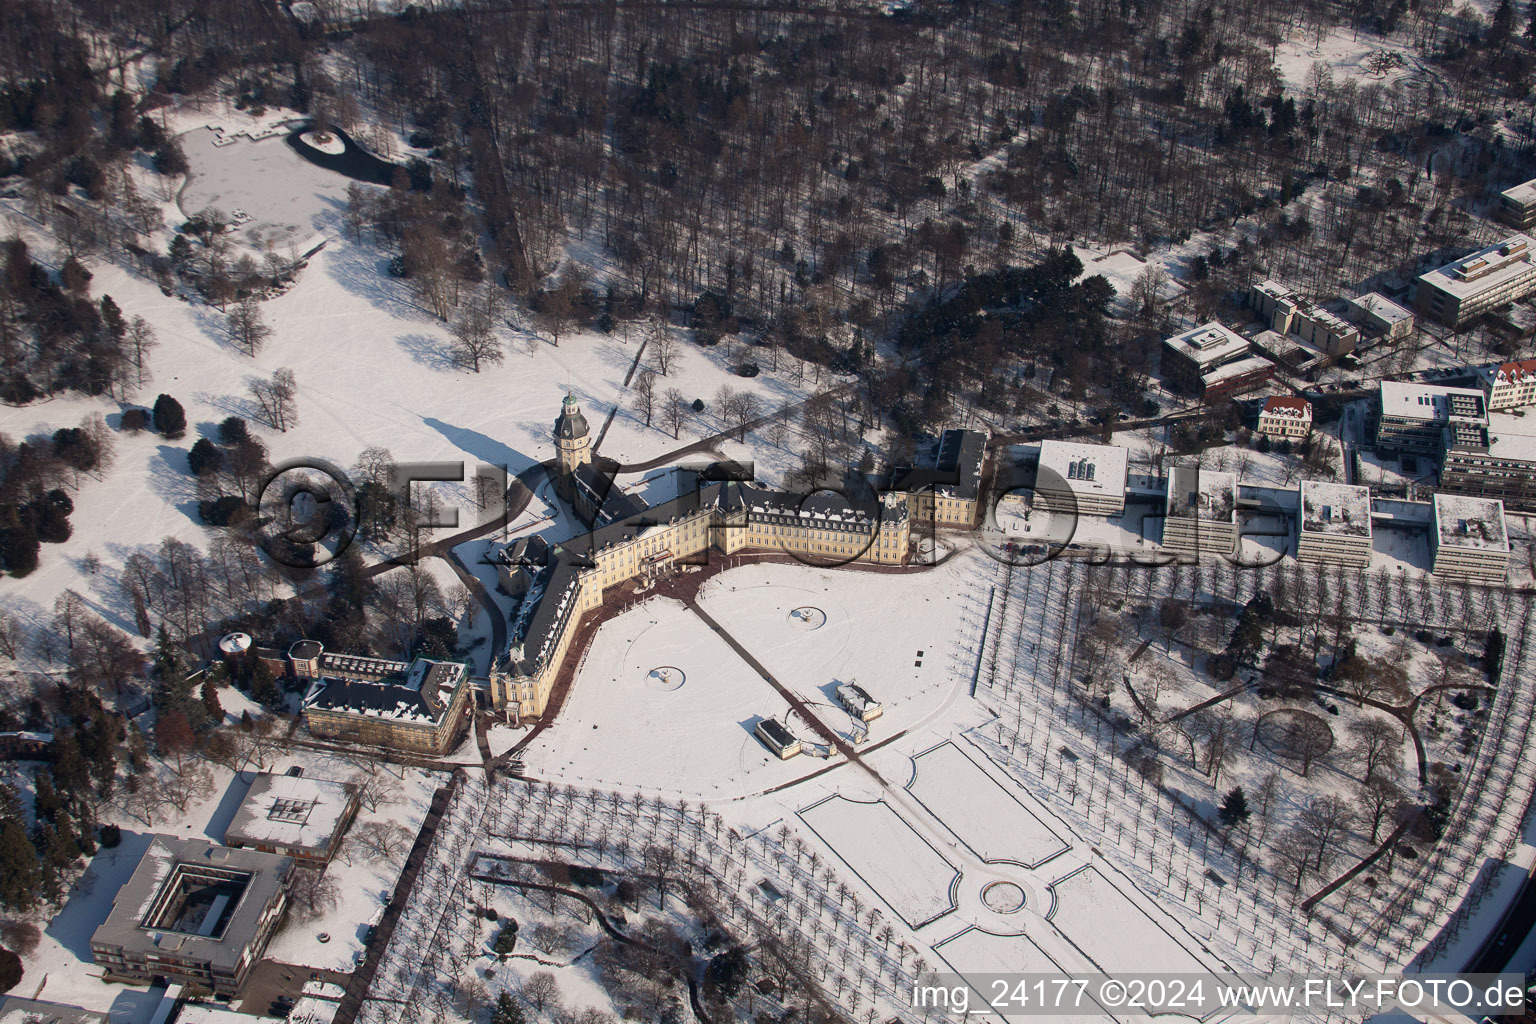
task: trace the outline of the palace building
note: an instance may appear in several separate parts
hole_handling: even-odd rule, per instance
[[[986,438],[979,431],[945,430],[929,458],[892,474],[902,490],[851,498],[820,492],[805,497],[737,480],[709,480],[698,474],[679,496],[652,506],[609,485],[594,486],[590,433],[577,402],[568,395],[552,430],[557,449],[558,489],[594,527],[590,533],[544,547],[533,557],[508,547],[498,559],[503,588],[522,597],[509,628],[508,647],[495,658],[488,678],[491,707],[527,717],[542,715],[583,613],[599,607],[610,589],[635,580],[656,580],[690,564],[702,564],[713,554],[726,555],[743,551],[783,552],[812,564],[839,565],[854,562],[899,566],[909,559],[912,526],[922,523],[967,528],[976,522]]]

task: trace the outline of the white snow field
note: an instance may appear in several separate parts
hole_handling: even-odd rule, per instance
[[[798,564],[750,564],[718,574],[700,589],[698,603],[783,684],[813,707],[831,729],[846,737],[852,723],[834,697],[837,684],[856,682],[884,706],[884,714],[870,723],[870,743],[922,723],[962,693],[972,666],[954,663],[955,637],[962,626],[964,575],[950,564],[922,573],[894,574],[851,568],[822,569]],[[825,623],[814,629],[803,628],[790,614],[801,607],[823,612]]]
[[[1094,867],[1088,867],[1052,884],[1058,902],[1051,921],[1104,972],[1112,974],[1144,972],[1205,973],[1211,970],[1183,946],[1168,929],[1178,925],[1160,923]]]
[[[752,730],[762,717],[775,717],[784,723],[788,707],[782,698],[688,608],[676,600],[654,597],[604,623],[593,638],[566,703],[554,725],[525,748],[524,759],[532,775],[598,786],[633,788],[708,796],[729,795],[745,787],[766,789],[822,767],[824,762],[802,757],[780,762],[756,738]],[[809,731],[792,719],[785,724],[799,736]],[[656,669],[675,669],[665,681],[651,674]]]
[[[972,977],[989,974],[1067,974],[1081,978],[1086,972],[1070,970],[1070,961],[1059,960],[1049,954],[1028,935],[999,936],[977,928],[970,928],[934,946],[934,951],[956,972]],[[1084,994],[1080,1013],[1052,1014],[1050,1019],[1061,1024],[1085,1024],[1119,1019]],[[998,995],[995,989],[983,987],[978,994],[989,999]],[[977,990],[973,989],[972,1006],[978,1005]],[[990,1021],[1003,1019],[994,1014],[987,1017]]]
[[[506,361],[476,374],[452,364],[448,324],[416,305],[406,283],[386,275],[387,254],[366,235],[356,244],[341,225],[349,178],[306,163],[279,138],[212,146],[213,132],[203,147],[188,139],[193,195],[243,209],[253,218],[245,230],[281,227],[302,241],[321,233],[329,240],[290,290],[259,305],[272,336],[253,358],[234,344],[219,308],[164,295],[153,282],[116,264],[88,260],[93,300],[111,294],[129,320],[142,314],[156,329],[160,346],[149,355],[150,375],[131,403],[65,396],[0,410],[0,431],[18,441],[73,425],[90,413],[103,413],[113,426],[126,405],[150,406],[159,392],[171,393],[185,408],[189,429],[183,439],[116,434],[116,463],[101,476],[85,476],[74,495],[73,536],[61,545],[44,545],[39,569],[24,580],[7,580],[0,602],[29,622],[43,620],[59,592],[75,588],[115,625],[133,633],[133,619],[116,582],[125,557],[173,536],[204,549],[214,534],[197,519],[195,481],[185,461],[190,447],[228,415],[243,415],[269,448],[272,461],[321,458],[345,469],[368,445],[386,446],[399,461],[450,460],[507,466],[513,474],[554,456],[549,432],[567,388],[579,399],[595,433],[618,408],[600,451],[620,460],[650,459],[722,428],[712,401],[721,384],[756,393],[765,411],[798,399],[817,386],[765,370],[750,381],[731,374],[722,345],[705,351],[684,337],[679,364],[661,384],[704,399],[709,409],[686,426],[680,440],[635,418],[624,383],[641,343],[595,332],[573,332],[555,346],[524,331],[505,329]],[[247,382],[289,366],[296,374],[298,425],[281,433],[259,422]],[[0,200],[0,235],[20,234],[40,263],[57,268],[63,257],[18,200]],[[488,516],[454,495],[463,485],[436,485],[448,506],[459,505],[460,530]],[[537,497],[513,529],[529,526],[550,513]],[[167,229],[147,244],[164,248],[181,216],[167,203]],[[88,551],[101,558],[102,570],[93,576],[78,567]]]
[[[800,817],[893,911],[914,928],[954,910],[953,886],[960,876],[957,870],[884,801],[869,803],[850,800],[838,794],[799,811]]]
[[[950,740],[915,757],[915,778],[907,789],[976,855],[989,862],[1006,861],[1034,868],[1070,847],[1010,792]]]

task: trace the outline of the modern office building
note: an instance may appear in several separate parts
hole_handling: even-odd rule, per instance
[[[1366,330],[1395,342],[1413,334],[1416,320],[1412,311],[1377,292],[1372,292],[1349,300],[1350,316]]]
[[[1536,424],[1528,418],[1504,412],[1489,414],[1486,426],[1468,427],[1444,433],[1440,472],[1440,491],[1447,493],[1500,499],[1507,508],[1523,512],[1536,511]]]
[[[1162,546],[1192,561],[1211,556],[1231,558],[1237,553],[1237,480],[1233,473],[1201,470],[1197,467],[1180,465],[1169,472],[1163,527]]]
[[[1525,231],[1536,226],[1536,180],[1531,180],[1512,187],[1501,192],[1497,213],[1501,221],[1518,230]]]
[[[1050,511],[1083,515],[1111,516],[1124,512],[1128,465],[1128,450],[1120,446],[1052,440],[1041,441],[1035,488],[1035,500]]]
[[[129,880],[118,890],[106,921],[95,930],[90,941],[93,959],[109,979],[141,984],[183,984],[231,997],[238,996],[281,919],[294,878],[294,861],[289,857],[215,845],[203,840],[158,835],[153,838]]]
[[[1456,432],[1476,431],[1487,423],[1487,398],[1480,390],[1390,381],[1382,381],[1374,413],[1376,421],[1375,439],[1378,450],[1389,453],[1437,457],[1443,448],[1445,430]]]
[[[1271,280],[1266,280],[1250,286],[1249,303],[1272,330],[1282,335],[1295,334],[1334,358],[1354,351],[1359,341],[1358,327],[1318,304],[1303,297],[1287,286]]]
[[[1422,275],[1417,280],[1416,305],[1420,314],[1449,327],[1458,328],[1465,326],[1484,314],[1536,292],[1536,264],[1530,260],[1536,241],[1524,234],[1515,234],[1501,242]]]
[[[359,808],[359,787],[352,783],[284,774],[261,772],[254,777],[249,790],[226,830],[223,841],[227,846],[289,856],[304,862],[323,865],[334,857]]]
[[[1256,386],[1273,375],[1274,365],[1269,360],[1251,354],[1251,342],[1219,323],[1210,322],[1164,340],[1162,348],[1162,371],[1165,381],[1195,395],[1209,399],[1237,393]]]
[[[1370,493],[1368,487],[1307,480],[1300,484],[1297,555],[1299,561],[1364,568],[1369,564],[1372,550],[1372,531]]]
[[[1500,500],[1439,493],[1434,496],[1431,540],[1434,573],[1437,577],[1500,584],[1506,581],[1510,549],[1503,504]]]

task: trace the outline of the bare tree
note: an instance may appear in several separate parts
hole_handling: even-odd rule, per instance
[[[127,338],[132,351],[132,356],[140,386],[144,381],[145,363],[151,350],[159,345],[155,330],[143,316],[135,316],[128,326]]]
[[[1310,799],[1298,818],[1298,827],[1311,843],[1314,850],[1314,869],[1321,872],[1326,860],[1332,860],[1334,841],[1344,835],[1355,812],[1346,801],[1334,794],[1327,794]]]
[[[672,433],[674,440],[679,439],[681,431],[691,417],[692,409],[682,392],[675,388],[668,388],[662,397],[661,413],[663,422]]]
[[[290,893],[290,901],[299,919],[305,921],[313,920],[324,915],[339,904],[341,897],[340,887],[323,868],[297,868]]]
[[[656,374],[648,369],[642,369],[635,378],[631,387],[631,405],[635,412],[643,418],[646,427],[650,427],[656,408]]]
[[[663,376],[669,375],[672,370],[678,367],[681,360],[681,351],[678,340],[671,332],[664,321],[658,319],[653,321],[652,332],[647,349],[647,352],[659,373]]]
[[[483,364],[499,365],[505,360],[505,349],[494,330],[494,321],[484,307],[477,303],[468,303],[455,317],[451,326],[451,331],[455,339],[451,350],[455,364],[479,374]]]
[[[553,974],[547,971],[538,971],[529,976],[523,984],[522,989],[523,996],[534,1008],[536,1012],[543,1013],[546,1007],[557,1007],[560,1001],[560,991],[558,982]]]
[[[270,380],[253,378],[248,381],[249,391],[256,402],[263,420],[276,429],[283,432],[298,423],[296,407],[296,382],[293,371],[288,368],[278,368]]]
[[[272,330],[263,320],[258,301],[254,295],[246,295],[237,302],[226,315],[226,325],[230,334],[249,356],[254,356],[271,334]]]
[[[1386,778],[1394,777],[1401,757],[1404,728],[1400,724],[1373,717],[1351,722],[1348,730],[1355,740],[1353,755],[1363,770],[1362,782],[1368,786],[1377,776],[1379,771],[1383,771]]]

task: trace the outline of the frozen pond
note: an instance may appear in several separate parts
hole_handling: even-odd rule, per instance
[[[252,219],[236,228],[233,237],[239,244],[264,252],[269,246],[286,255],[289,246],[299,246],[326,227],[338,223],[351,179],[303,160],[280,136],[254,141],[243,138],[222,146],[215,145],[216,134],[207,128],[186,133],[181,139],[192,173],[177,202],[181,210],[188,216],[213,206],[230,219],[243,210]]]

